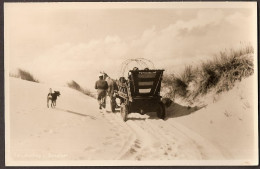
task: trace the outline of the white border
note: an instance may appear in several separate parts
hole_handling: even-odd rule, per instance
[[[258,153],[256,152],[255,159],[251,160],[178,160],[156,161],[142,161],[120,160],[96,160],[88,161],[90,160],[74,161],[16,161],[11,159],[10,154],[10,146],[9,142],[10,138],[10,123],[9,121],[10,117],[10,113],[5,113],[5,164],[8,166],[87,166],[155,166],[222,166],[235,166],[258,165]],[[138,8],[143,9],[159,9],[202,8],[252,8],[255,12],[255,18],[257,18],[257,2],[68,2],[57,2],[49,3],[15,3],[16,5],[25,6],[30,8],[34,6],[45,8],[55,7],[64,8],[68,7],[71,9],[129,9],[133,8],[138,9]],[[9,58],[4,56],[5,86],[5,112],[10,112],[9,101]],[[255,77],[254,90],[256,95],[254,103],[255,117],[255,138],[258,138],[258,101],[257,97],[258,91],[258,81]],[[4,13],[15,4],[10,2],[4,2]],[[6,22],[6,15],[5,14],[4,29],[4,37],[8,39],[8,30]],[[4,43],[4,55],[8,57],[9,48],[7,43]],[[255,75],[257,78],[257,60],[255,60]],[[255,54],[258,52],[257,45],[257,38],[254,46],[256,50]],[[258,147],[258,141],[255,142],[257,149]],[[254,34],[257,35],[257,32]],[[257,24],[257,20],[255,23]]]

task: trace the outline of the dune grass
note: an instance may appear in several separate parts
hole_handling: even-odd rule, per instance
[[[237,50],[229,50],[221,51],[219,54],[215,55],[214,59],[202,62],[199,66],[195,67],[190,66],[186,66],[183,72],[178,75],[173,74],[169,74],[164,77],[163,82],[165,87],[169,89],[167,94],[173,99],[177,96],[186,100],[193,100],[199,96],[202,96],[213,90],[217,94],[232,89],[236,81],[241,81],[242,79],[251,75],[254,73],[253,64],[253,56],[254,50],[252,46],[249,45]]]
[[[32,74],[33,73],[31,73],[28,71],[22,69],[18,69],[18,73],[16,74],[14,74],[10,73],[9,75],[10,77],[21,78],[21,79],[33,82],[39,83],[39,80],[35,78]]]
[[[67,86],[80,92],[91,97],[95,98],[95,96],[90,90],[82,88],[76,81],[73,80],[69,82],[68,81]]]

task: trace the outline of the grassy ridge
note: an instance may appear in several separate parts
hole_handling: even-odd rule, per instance
[[[249,76],[253,74],[254,70],[253,59],[253,55],[254,51],[253,47],[249,45],[245,47],[238,50],[229,50],[223,51],[214,57],[214,59],[202,62],[198,67],[186,66],[183,72],[177,75],[173,74],[164,75],[163,84],[167,90],[166,95],[173,99],[177,97],[183,98],[184,100],[191,101],[195,100],[198,96],[202,96],[213,90],[217,93],[219,93],[230,90],[234,85],[236,81],[240,81],[244,78]]]
[[[95,96],[90,90],[82,88],[78,83],[73,80],[72,81],[67,83],[68,87],[69,87],[78,91],[82,92],[82,93],[91,97],[95,98]]]
[[[21,79],[33,82],[39,83],[39,80],[34,77],[31,73],[27,71],[22,69],[18,69],[18,73],[16,74],[9,74],[9,76],[17,78],[21,78]]]

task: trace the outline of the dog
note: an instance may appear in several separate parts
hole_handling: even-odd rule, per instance
[[[169,98],[162,98],[161,100],[163,104],[164,104],[166,108],[170,107],[173,101]]]
[[[54,93],[49,93],[47,97],[47,106],[49,109],[49,100],[51,100],[51,107],[54,108],[55,108],[56,104],[57,97],[61,95],[59,91],[54,91]]]

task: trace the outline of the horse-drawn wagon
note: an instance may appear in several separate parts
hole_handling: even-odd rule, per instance
[[[159,119],[165,119],[165,107],[161,100],[160,92],[162,79],[164,70],[152,69],[146,69],[141,70],[137,69],[130,70],[128,73],[127,78],[123,77],[120,78],[118,84],[118,96],[120,99],[120,111],[124,121],[126,121],[129,113],[136,112],[141,114],[145,114],[148,112],[156,112]]]

